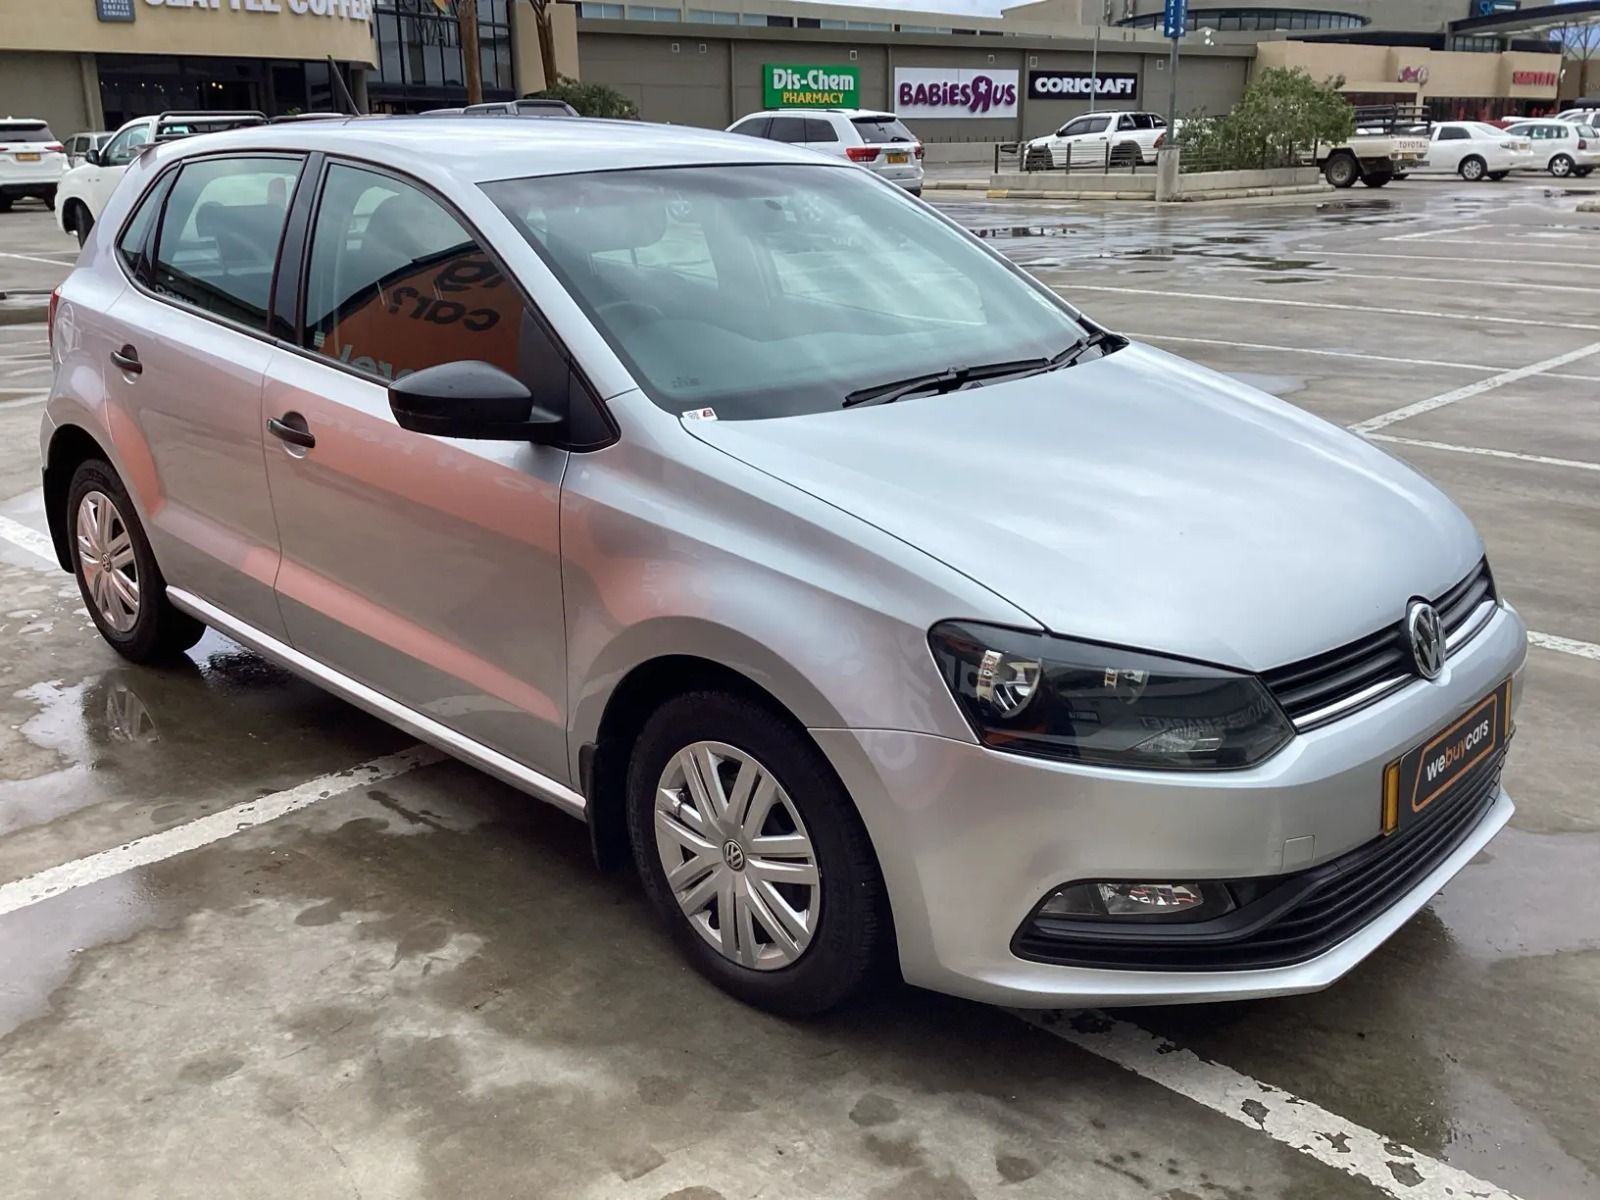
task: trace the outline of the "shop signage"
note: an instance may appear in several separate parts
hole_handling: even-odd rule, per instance
[[[1523,70],[1512,72],[1512,81],[1515,86],[1534,86],[1555,87],[1558,82],[1558,74],[1553,71],[1538,71]]]
[[[1102,99],[1108,98],[1132,100],[1137,99],[1138,77],[1137,73],[1101,72],[1092,77],[1089,71],[1065,71],[1033,70],[1028,74],[1028,95],[1030,99],[1088,98],[1092,94]]]
[[[933,68],[908,68],[896,67],[894,81],[894,109],[899,116],[912,118],[1015,117],[1018,110],[1018,72],[1014,70],[981,70],[939,67]]]
[[[1401,83],[1409,83],[1419,85],[1426,85],[1429,79],[1429,69],[1425,66],[1402,66],[1398,72],[1397,81]]]
[[[132,22],[135,18],[135,12],[133,0],[96,0],[96,14],[99,21],[104,22]]]
[[[859,107],[859,67],[852,65],[806,65],[764,64],[763,69],[763,103],[765,108]]]
[[[230,9],[234,11],[269,13],[280,13],[286,11],[294,15],[308,15],[366,21],[372,17],[373,0],[142,0],[148,7],[159,7],[210,10]],[[97,0],[97,4],[115,3],[115,0]]]

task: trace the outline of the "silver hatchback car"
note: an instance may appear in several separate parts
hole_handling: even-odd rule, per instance
[[[1525,653],[1525,626],[1500,596],[1471,523],[1435,488],[1386,453],[1275,398],[1100,328],[960,228],[879,178],[778,143],[643,124],[433,118],[257,127],[154,147],[131,166],[51,308],[55,383],[42,432],[45,492],[54,542],[106,641],[139,663],[182,652],[209,626],[587,823],[601,864],[629,861],[689,960],[732,994],[784,1013],[816,1012],[850,997],[885,967],[914,984],[988,1001],[1041,1006],[1216,1000],[1303,992],[1334,982],[1409,918],[1507,822],[1513,804],[1499,785]]]

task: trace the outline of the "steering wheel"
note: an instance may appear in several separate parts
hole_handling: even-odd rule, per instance
[[[595,314],[616,328],[633,328],[647,321],[664,319],[664,313],[655,305],[644,302],[625,299],[611,302],[598,306]]]

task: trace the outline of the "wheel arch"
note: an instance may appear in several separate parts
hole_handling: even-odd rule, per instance
[[[70,573],[72,569],[65,506],[73,475],[84,461],[96,458],[111,463],[111,456],[96,438],[80,425],[64,424],[54,431],[49,442],[43,470],[43,487],[47,524],[59,565]]]

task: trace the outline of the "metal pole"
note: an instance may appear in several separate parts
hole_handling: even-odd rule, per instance
[[[1101,30],[1101,24],[1097,20],[1094,36],[1091,61],[1090,102],[1089,112],[1093,113],[1096,109],[1098,86],[1098,54]]]
[[[1176,134],[1179,61],[1179,48],[1180,38],[1175,37],[1171,39],[1171,51],[1169,61],[1169,101],[1167,121],[1167,129],[1169,140],[1175,140]]]
[[[463,61],[463,76],[467,105],[482,103],[483,97],[477,5],[477,0],[459,0],[456,8],[459,34],[458,39]]]

